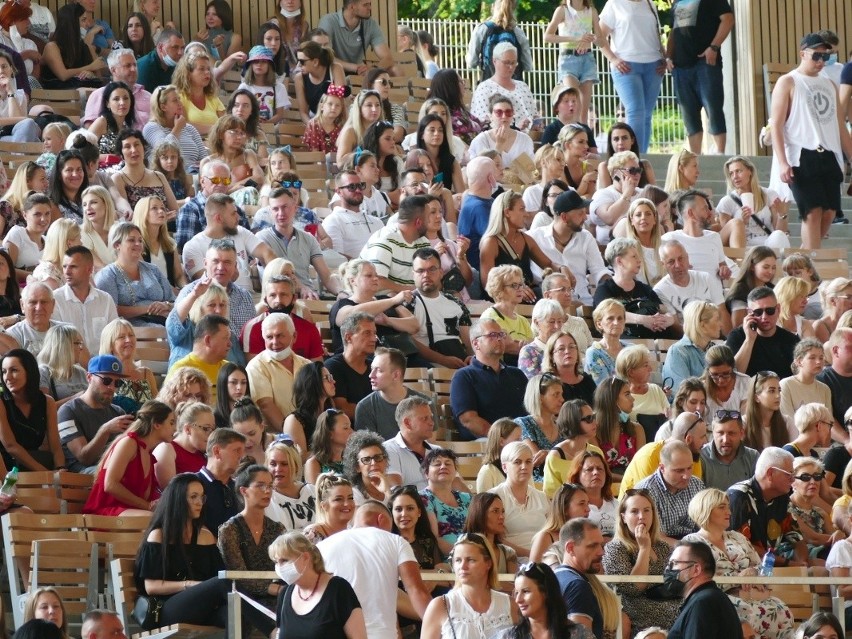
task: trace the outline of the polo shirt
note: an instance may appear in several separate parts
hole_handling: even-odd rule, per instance
[[[726,492],[733,484],[746,480],[753,476],[757,459],[759,455],[758,451],[754,449],[741,444],[733,460],[729,463],[722,462],[718,457],[714,442],[711,441],[704,445],[699,453],[703,469],[703,480],[706,488],[716,488]]]
[[[712,580],[695,588],[686,598],[677,617],[668,632],[668,639],[692,639],[698,637],[702,639],[743,639],[741,622],[736,608],[729,597]]]
[[[576,280],[575,293],[583,304],[591,305],[593,300],[589,287],[589,278],[586,273],[591,274],[591,280],[598,283],[603,276],[611,273],[606,267],[595,239],[589,231],[583,229],[579,232],[573,233],[566,246],[560,252],[553,234],[553,224],[531,229],[527,234],[534,239],[542,250],[553,262],[567,265]],[[540,282],[543,278],[543,270],[533,261],[530,266],[536,282]]]
[[[100,349],[100,340],[101,334],[108,323],[117,318],[117,311],[115,302],[110,295],[92,286],[84,302],[81,301],[67,284],[60,287],[54,291],[55,308],[52,317],[56,320],[73,325],[82,335],[90,353],[98,353]]]
[[[308,321],[294,313],[290,313],[289,317],[293,321],[296,333],[292,348],[295,353],[307,359],[312,360],[323,357],[324,353],[322,339],[318,329],[314,323]],[[266,312],[249,320],[244,326],[240,335],[240,341],[243,352],[253,355],[258,354],[265,350],[265,343],[262,336],[262,322],[270,314]]]
[[[559,584],[560,590],[569,615],[578,614],[590,617],[592,621],[592,631],[597,639],[603,639],[603,618],[598,601],[586,576],[569,566],[562,564],[554,568],[554,573]]]
[[[203,487],[206,499],[203,511],[204,524],[217,538],[219,528],[223,523],[239,513],[241,509],[235,490],[235,483],[232,478],[225,484],[213,477],[209,470],[205,467],[195,473]]]
[[[418,249],[431,247],[429,240],[424,237],[418,237],[411,243],[407,242],[397,228],[385,227],[372,235],[360,254],[360,258],[368,260],[375,265],[378,276],[386,278],[396,284],[407,287],[414,288],[413,272],[413,255]]]
[[[493,198],[484,198],[471,194],[464,196],[458,219],[458,234],[470,238],[470,244],[467,253],[469,263],[475,269],[480,270],[480,252],[479,243],[487,227]]]
[[[210,405],[215,405],[217,397],[217,380],[221,367],[227,363],[227,360],[223,360],[213,363],[206,362],[191,350],[187,355],[179,359],[170,366],[166,379],[172,378],[177,370],[184,367],[192,367],[202,371],[210,383],[211,387],[211,394]]]
[[[781,495],[767,502],[763,496],[761,487],[753,476],[752,478],[733,484],[726,492],[729,498],[731,512],[730,529],[742,533],[751,543],[758,555],[762,556],[766,551],[768,545],[778,546],[780,542],[790,545],[794,545],[803,539],[796,523],[788,509],[790,500],[788,495]],[[771,527],[772,533],[768,532]]]
[[[403,485],[414,485],[419,492],[429,486],[420,466],[422,459],[407,446],[400,432],[398,432],[394,437],[385,441],[384,445],[388,458],[388,474],[397,474],[401,476]],[[427,451],[438,447],[428,442],[423,442]]]
[[[246,369],[250,385],[252,398],[256,401],[261,399],[270,398],[284,415],[288,415],[296,409],[293,400],[293,386],[295,377],[302,367],[310,363],[308,360],[294,353],[292,356],[293,360],[293,369],[292,373],[272,357],[269,351],[265,350],[249,361]]]
[[[152,92],[159,86],[171,84],[174,67],[166,67],[165,70],[155,49],[137,60],[137,67],[138,81],[148,92]]]
[[[288,239],[274,227],[267,227],[257,233],[258,239],[266,243],[277,256],[288,260],[293,263],[295,273],[302,286],[309,286],[312,281],[309,269],[315,259],[322,257],[322,250],[317,240],[313,235],[294,227],[292,236]]]
[[[360,64],[365,60],[366,49],[370,48],[375,49],[386,42],[378,23],[371,18],[361,19],[359,25],[353,30],[346,26],[342,9],[338,12],[327,14],[321,18],[318,27],[326,31],[329,35],[332,48],[336,57],[346,62]]]
[[[627,490],[632,488],[659,469],[661,450],[666,442],[664,440],[650,442],[642,446],[635,454],[626,469],[620,484],[618,499],[623,499]],[[693,462],[693,476],[702,478],[702,468],[700,460]]]
[[[764,370],[773,371],[782,379],[792,375],[791,365],[793,361],[793,351],[800,340],[798,336],[780,327],[776,327],[776,333],[770,337],[757,335],[746,371],[741,371],[751,377]],[[736,354],[744,343],[745,339],[744,329],[741,325],[730,332],[725,344]]]
[[[661,472],[659,468],[656,472],[636,484],[635,488],[644,488],[649,491],[660,515],[660,529],[663,534],[676,539],[680,539],[686,535],[697,531],[697,527],[688,514],[689,503],[693,497],[705,487],[701,479],[693,475],[690,479],[687,488],[678,491],[673,493],[666,485]]]
[[[515,418],[526,414],[523,401],[527,383],[527,378],[519,368],[501,364],[498,370],[484,364],[474,357],[469,365],[457,370],[451,381],[450,394],[450,403],[454,419],[461,438],[465,440],[473,440],[477,437],[461,424],[458,416],[472,409],[483,419],[491,423],[502,417]]]
[[[377,433],[385,439],[390,439],[399,433],[399,429],[395,414],[398,404],[390,403],[382,397],[379,391],[373,391],[357,404],[355,412],[355,419],[358,424],[358,430],[369,430]],[[405,399],[414,396],[430,401],[428,396],[407,387]],[[433,409],[433,418],[435,417]]]

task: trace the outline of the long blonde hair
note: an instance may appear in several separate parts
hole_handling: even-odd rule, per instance
[[[70,380],[76,364],[76,350],[73,343],[75,339],[83,340],[77,329],[70,325],[64,324],[59,324],[51,327],[46,333],[42,348],[37,355],[38,363],[49,368],[53,380],[57,382],[64,382]]]
[[[491,18],[493,22],[507,30],[514,29],[517,23],[515,17],[517,9],[517,5],[516,0],[495,0],[492,9]]]
[[[698,158],[698,155],[683,147],[678,153],[672,155],[668,165],[665,185],[664,190],[669,194],[692,187],[683,183],[681,169],[687,165],[692,160]]]
[[[45,242],[44,249],[41,260],[43,261],[61,265],[64,256],[67,249],[67,243],[72,236],[81,237],[80,228],[74,220],[62,218],[55,221],[51,224],[45,237]]]
[[[94,195],[100,199],[104,203],[105,211],[103,226],[108,231],[116,221],[117,216],[115,204],[107,189],[99,185],[93,185],[84,190],[81,197],[84,198],[89,194]],[[96,232],[92,223],[88,216],[84,215],[80,230],[84,233],[91,234]]]
[[[734,191],[734,186],[731,180],[729,172],[730,166],[734,163],[740,163],[750,171],[751,175],[749,186],[754,199],[754,211],[755,213],[763,209],[766,204],[766,200],[764,192],[759,183],[756,166],[749,159],[743,156],[733,156],[724,163],[725,175],[726,180],[729,191]]]
[[[165,203],[158,196],[147,196],[140,199],[136,204],[133,212],[132,223],[136,225],[140,230],[146,248],[150,251],[150,246],[152,238],[149,232],[147,224],[147,216],[154,200],[159,201],[165,208]],[[160,226],[157,236],[162,251],[170,253],[175,251],[176,244],[169,231],[165,223]]]
[[[657,270],[657,277],[653,279],[650,277],[649,270],[644,251],[640,250],[639,255],[642,265],[642,271],[649,286],[653,286],[666,272],[659,256],[659,251],[661,240],[661,226],[659,222],[659,215],[656,207],[650,199],[643,198],[639,198],[630,203],[627,215],[626,236],[639,242],[641,248],[643,247],[636,232],[632,222],[632,216],[636,210],[640,205],[644,205],[650,208],[654,215],[655,219],[655,225],[651,235],[651,242],[653,250],[653,258],[656,264]]]

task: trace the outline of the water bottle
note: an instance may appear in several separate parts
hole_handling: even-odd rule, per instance
[[[776,557],[772,547],[769,547],[763,557],[759,572],[760,576],[771,577],[773,573]]]
[[[8,472],[3,482],[2,486],[0,486],[0,495],[14,498],[16,495],[16,484],[18,480],[18,469],[16,465],[12,470]]]

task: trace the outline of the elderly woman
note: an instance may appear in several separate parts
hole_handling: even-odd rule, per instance
[[[803,279],[796,277],[786,276],[779,279],[773,288],[779,307],[779,317],[778,326],[787,330],[803,339],[815,337],[813,321],[804,318],[804,313],[807,306],[810,289],[810,285]]]
[[[801,404],[795,411],[793,421],[799,433],[797,437],[782,447],[796,457],[809,457],[819,460],[816,448],[822,448],[831,445],[830,431],[834,421],[831,410],[824,404],[816,402]]]
[[[682,330],[675,314],[668,309],[651,287],[636,279],[641,267],[641,247],[635,239],[617,238],[608,243],[604,256],[614,270],[614,278],[601,281],[595,291],[594,302],[596,306],[608,298],[622,301],[626,311],[626,321],[625,332],[628,337],[637,338],[679,338],[682,334]]]
[[[563,403],[562,383],[556,376],[549,374],[532,376],[528,381],[524,397],[524,407],[528,415],[514,419],[522,427],[522,439],[533,451],[533,477],[535,481],[542,481],[544,462],[548,453],[558,441],[559,430],[556,423],[556,418]]]
[[[157,87],[152,94],[150,119],[143,129],[143,135],[151,152],[163,141],[168,141],[179,146],[181,153],[181,157],[187,170],[197,168],[201,160],[209,155],[201,135],[195,127],[187,121],[184,115],[184,108],[176,86],[170,84]]]
[[[175,294],[165,275],[154,265],[142,260],[143,242],[141,230],[133,224],[124,222],[116,225],[110,231],[109,243],[116,252],[116,260],[95,275],[95,283],[97,287],[111,295],[116,303],[119,316],[127,319],[135,326],[165,325],[167,316],[174,306]]]
[[[137,364],[137,340],[132,324],[123,318],[117,318],[105,326],[100,338],[99,353],[112,355],[119,359],[122,365],[123,378],[116,385],[112,403],[118,405],[128,413],[134,413],[144,402],[154,398],[157,394],[157,381],[151,369]]]
[[[852,308],[852,280],[840,277],[823,284],[821,288],[821,293],[823,309],[823,314],[814,324],[814,329],[817,339],[824,343],[828,341],[831,334],[838,325],[838,321],[844,313]]]
[[[788,418],[792,418],[799,407],[811,402],[819,403],[826,407],[832,407],[832,393],[830,387],[815,378],[825,367],[824,345],[815,338],[806,338],[799,342],[794,349],[792,368],[794,375],[781,380],[781,413]],[[827,420],[833,426],[835,421],[829,410],[829,416]]]
[[[704,357],[705,361],[705,370],[702,376],[707,391],[706,402],[708,415],[715,415],[718,410],[723,409],[745,413],[746,401],[751,384],[751,378],[746,375],[735,370],[734,354],[727,345],[716,345],[709,348]]]
[[[672,549],[661,536],[658,512],[649,492],[644,489],[629,489],[619,505],[614,538],[606,544],[602,564],[607,575],[631,575],[638,576],[661,575],[668,564]],[[677,599],[657,600],[650,598],[647,594],[650,584],[639,582],[622,584],[619,588],[624,610],[631,619],[633,629],[639,631],[652,625],[670,627],[676,618],[681,601]]]
[[[619,220],[613,230],[613,237],[626,237],[636,240],[641,246],[641,253],[642,267],[636,278],[641,281],[653,287],[665,274],[664,267],[659,255],[661,236],[664,231],[660,223],[657,208],[651,200],[643,197],[639,197],[631,202],[627,215]]]
[[[504,167],[510,167],[515,160],[521,156],[526,156],[531,162],[535,155],[534,143],[529,135],[521,131],[512,128],[512,123],[515,117],[515,112],[511,98],[501,93],[494,93],[488,101],[488,111],[490,115],[491,128],[478,134],[471,142],[469,152],[471,157],[476,157],[486,150],[493,149],[500,152]]]
[[[631,394],[634,400],[633,409],[630,413],[630,418],[640,423],[644,428],[646,441],[652,441],[658,428],[666,419],[670,411],[669,402],[666,394],[660,386],[649,381],[656,365],[647,347],[641,344],[636,344],[627,347],[620,352],[616,359],[616,375],[628,381]]]
[[[713,340],[719,339],[721,327],[721,315],[717,306],[709,302],[694,299],[686,305],[683,312],[683,322],[684,336],[669,348],[662,370],[663,379],[671,378],[671,387],[676,389],[685,378],[698,377],[703,374],[705,366],[705,353]]]
[[[504,542],[515,550],[520,558],[529,556],[533,536],[543,528],[549,508],[549,502],[544,493],[531,486],[529,481],[533,470],[533,451],[526,442],[513,442],[506,445],[501,454],[501,462],[506,475],[505,481],[489,491],[500,496],[505,508],[505,521],[507,533],[504,538]]]
[[[563,399],[581,399],[587,402],[592,403],[596,385],[590,375],[583,372],[582,369],[577,341],[572,334],[562,329],[553,334],[547,342],[542,367],[542,371],[555,377],[562,383]]]
[[[370,431],[358,431],[349,437],[343,453],[344,474],[352,485],[356,505],[360,505],[371,498],[386,504],[389,500],[391,488],[401,483],[401,477],[397,474],[388,472],[388,458],[383,439],[375,433]]]
[[[553,299],[542,299],[535,303],[532,314],[531,328],[535,336],[532,342],[522,347],[519,354],[518,365],[528,378],[535,376],[542,372],[542,362],[546,345],[550,337],[561,328],[565,321],[565,313],[560,304]]]
[[[592,377],[595,384],[600,384],[603,380],[613,376],[615,372],[615,363],[617,355],[627,344],[621,340],[624,331],[626,314],[624,306],[620,301],[613,299],[607,299],[595,305],[592,316],[595,327],[602,335],[601,341],[592,342],[585,355],[584,368]]]
[[[432,531],[442,552],[448,554],[456,540],[462,532],[464,523],[467,517],[471,498],[470,493],[457,491],[453,486],[457,473],[456,456],[454,452],[447,449],[434,448],[429,450],[420,465],[422,473],[427,479],[427,487],[420,491]]]
[[[471,114],[484,122],[490,118],[490,101],[492,96],[499,93],[509,98],[512,104],[513,112],[512,124],[521,131],[526,131],[531,128],[538,111],[535,99],[527,84],[512,77],[518,63],[518,52],[515,46],[508,42],[500,42],[492,48],[492,56],[495,69],[494,76],[478,84],[471,100]]]
[[[757,576],[761,561],[748,539],[739,532],[729,530],[731,514],[728,496],[717,488],[709,488],[701,491],[693,497],[688,506],[688,515],[701,529],[684,537],[684,541],[702,542],[709,546],[715,559],[717,576],[732,577],[742,576],[749,577]],[[793,639],[793,615],[781,599],[771,596],[771,589],[762,585],[742,585],[726,584],[723,588],[736,608],[741,620],[749,623],[760,639]]]
[[[592,199],[589,209],[589,219],[595,228],[595,235],[599,244],[606,245],[611,238],[613,228],[621,218],[627,214],[632,200],[636,198],[638,194],[639,183],[642,176],[642,169],[637,155],[631,151],[622,151],[611,156],[607,162],[607,171],[614,182],[609,186],[596,191]]]
[[[824,484],[825,473],[823,463],[814,457],[795,457],[793,464],[793,475],[792,490],[788,509],[803,536],[808,548],[808,563],[812,566],[823,566],[831,546],[844,537],[843,530],[836,530],[828,512],[828,505],[818,497]],[[793,557],[794,547],[782,542],[775,552],[789,559]]]

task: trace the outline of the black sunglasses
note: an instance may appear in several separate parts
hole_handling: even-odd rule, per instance
[[[643,169],[640,167],[630,167],[628,168],[623,168],[622,170],[633,176],[642,174]]]
[[[724,409],[718,409],[715,414],[715,419],[718,421],[741,420],[742,416],[740,411]]]
[[[774,316],[777,311],[778,307],[776,304],[776,306],[764,308],[750,309],[749,312],[752,315],[756,317],[763,317],[764,313],[768,316]]]
[[[339,188],[345,189],[352,193],[359,191],[363,191],[366,187],[366,182],[361,182],[359,183],[355,183],[343,185]]]
[[[810,53],[812,61],[818,62],[828,62],[833,54],[829,52],[820,52],[814,51]]]
[[[116,378],[104,377],[103,375],[92,373],[92,376],[97,377],[102,382],[104,386],[109,387],[115,385],[117,386],[121,381],[120,379]]]

